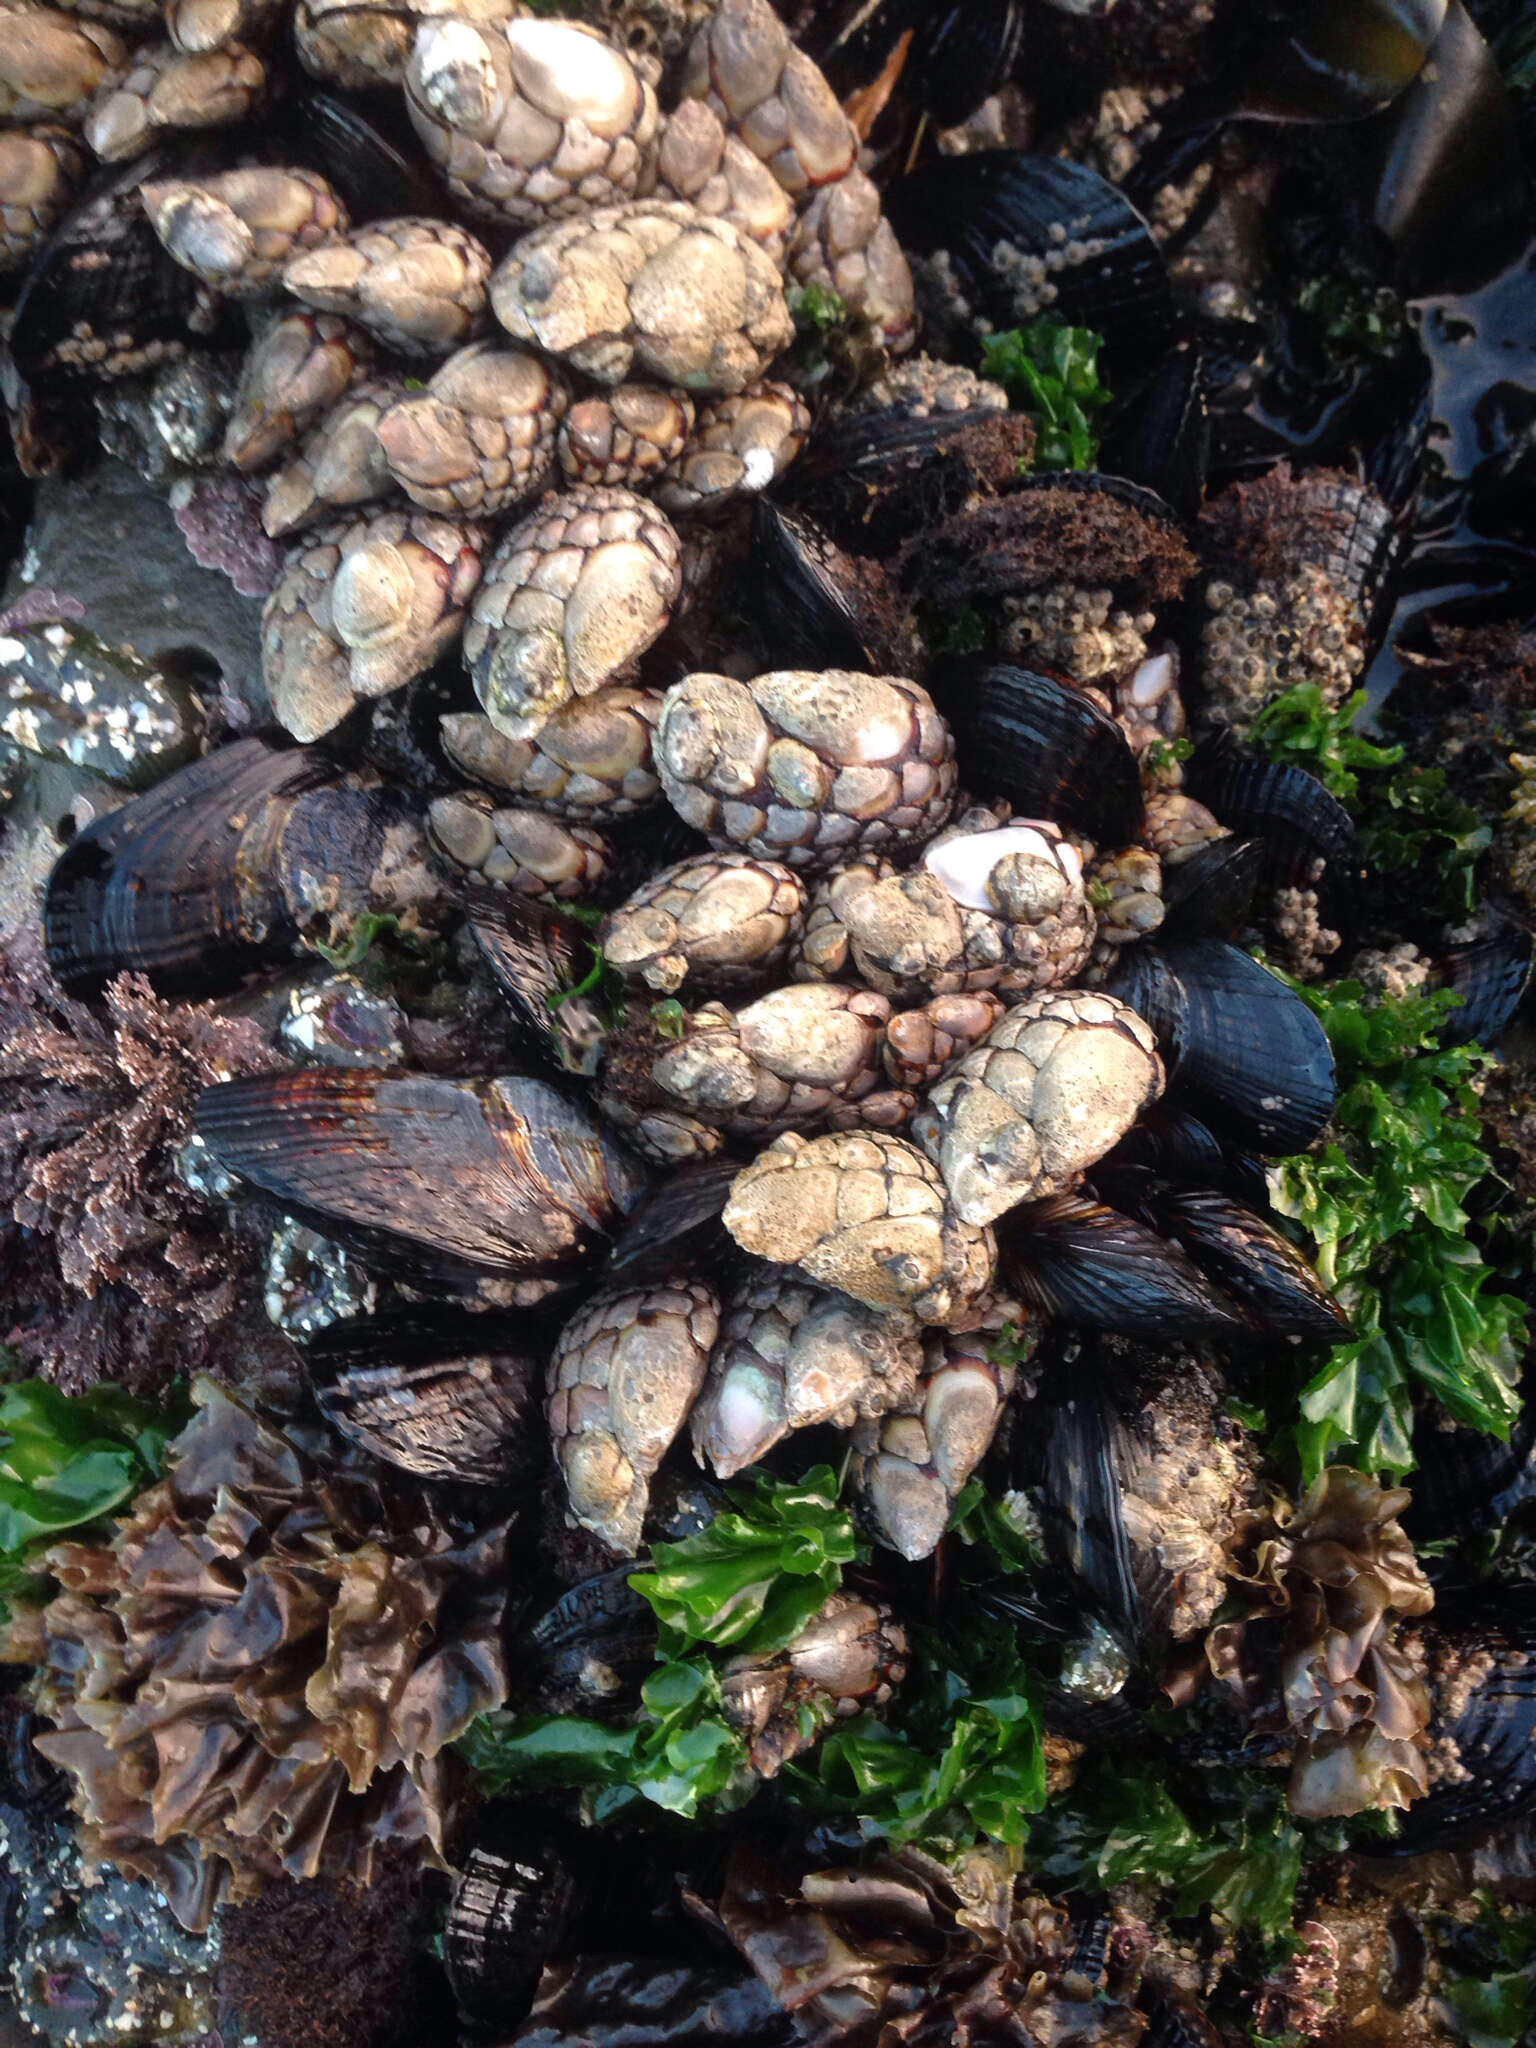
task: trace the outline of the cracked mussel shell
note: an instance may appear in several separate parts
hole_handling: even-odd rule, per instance
[[[546,1275],[592,1260],[645,1188],[644,1173],[580,1102],[539,1077],[509,1076],[473,1080],[367,1070],[322,1069],[268,1074],[209,1087],[194,1104],[195,1128],[217,1161],[332,1238],[440,1284]]]
[[[499,1329],[492,1317],[434,1315],[429,1318],[341,1322],[319,1332],[305,1348],[305,1359],[318,1409],[334,1430],[384,1463],[421,1479],[484,1487],[527,1489],[545,1462],[540,1415],[540,1367],[530,1350],[530,1328]]]

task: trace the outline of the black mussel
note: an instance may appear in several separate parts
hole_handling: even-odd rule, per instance
[[[1019,54],[1028,15],[1023,0],[944,0],[920,8],[921,21],[908,59],[920,107],[941,127],[957,126],[1009,79]]]
[[[209,1087],[194,1105],[195,1127],[219,1163],[277,1199],[286,1209],[344,1242],[443,1279],[544,1274],[577,1264],[597,1251],[645,1190],[644,1172],[583,1106],[543,1079],[514,1076],[472,1080],[361,1070],[318,1069],[267,1074]]]
[[[608,1034],[599,996],[600,963],[587,926],[558,908],[488,885],[467,891],[463,899],[468,927],[481,953],[516,1014],[531,1049],[559,1069],[584,1075],[595,1072]]]
[[[746,597],[766,656],[772,666],[917,675],[913,660],[917,651],[906,620],[907,607],[882,565],[872,559],[853,560],[806,518],[788,513],[761,497],[753,503],[752,554]]]
[[[1203,502],[1210,449],[1211,429],[1206,397],[1203,350],[1197,341],[1183,340],[1170,351],[1153,379],[1118,411],[1101,445],[1100,460],[1104,471],[1148,488],[1182,518],[1193,521]]]
[[[1204,738],[1185,766],[1184,789],[1236,832],[1262,839],[1267,853],[1264,880],[1275,887],[1313,885],[1321,862],[1333,884],[1348,886],[1356,861],[1356,834],[1350,814],[1317,777],[1292,764],[1274,762],[1243,747],[1225,730]]]
[[[9,330],[8,346],[19,376],[40,393],[138,374],[185,352],[201,288],[195,276],[170,259],[154,232],[140,202],[140,187],[167,172],[177,160],[174,150],[163,149],[105,169],[55,231],[26,273]]]
[[[1536,1496],[1536,1403],[1531,1402],[1529,1384],[1522,1384],[1521,1411],[1506,1442],[1472,1425],[1448,1424],[1441,1410],[1425,1411],[1417,1419],[1413,1439],[1412,1500],[1400,1519],[1417,1545],[1444,1540],[1460,1541],[1495,1528]]]
[[[398,141],[386,132],[387,103],[376,99],[367,116],[341,96],[310,83],[285,96],[284,108],[302,151],[301,160],[322,173],[341,195],[354,222],[411,216],[434,217],[442,211],[442,192],[421,162],[418,144],[402,122]]]
[[[1100,1179],[1114,1179],[1128,1172],[1202,1186],[1226,1184],[1231,1166],[1224,1148],[1208,1125],[1186,1108],[1160,1101],[1147,1111],[1093,1172],[1096,1185]]]
[[[974,788],[1002,793],[1021,817],[1045,819],[1104,844],[1123,846],[1137,843],[1143,823],[1143,801],[1137,761],[1120,726],[1082,694],[1053,677],[977,655],[950,662],[932,679],[932,691],[954,730],[962,772]]]
[[[275,872],[276,843],[297,799],[334,783],[339,771],[329,757],[310,749],[280,750],[262,739],[246,739],[194,762],[81,831],[54,865],[43,908],[49,966],[70,994],[92,995],[118,971],[145,972],[163,994],[189,994],[229,987],[253,967],[281,959],[290,951],[296,933]]]
[[[1149,364],[1159,363],[1174,335],[1173,297],[1163,258],[1145,220],[1113,185],[1085,166],[1066,159],[999,150],[938,158],[889,186],[884,204],[904,247],[921,258],[974,310],[1000,329],[1025,324],[1044,313],[1071,324],[1089,326],[1106,337],[1106,362],[1111,382],[1119,389],[1141,380]]]
[[[1136,945],[1113,973],[1106,987],[1152,1025],[1177,1095],[1239,1147],[1276,1155],[1303,1150],[1321,1131],[1331,1114],[1335,1096],[1335,1069],[1326,1033],[1313,1013],[1292,989],[1241,950],[1214,939]]]
[[[306,1349],[306,1360],[318,1408],[334,1429],[381,1461],[425,1479],[484,1486],[523,1486],[531,1482],[543,1461],[542,1367],[526,1343],[514,1350],[515,1337],[496,1331],[493,1318],[439,1313],[428,1319],[362,1322],[346,1319],[319,1332]]]
[[[1181,1248],[1143,1224],[1104,1205],[1076,1195],[1062,1195],[1013,1210],[999,1225],[1000,1274],[1007,1290],[1030,1305],[1073,1324],[1156,1341],[1236,1330],[1241,1320]]]
[[[1370,1845],[1372,1853],[1406,1855],[1472,1845],[1536,1812],[1536,1628],[1526,1603],[1505,1595],[1496,1621],[1475,1606],[1422,1627],[1433,1710],[1429,1733],[1440,1754],[1453,1758],[1459,1768],[1444,1773],[1402,1816],[1396,1836]]]
[[[1532,934],[1510,924],[1491,937],[1453,950],[1443,962],[1444,984],[1462,997],[1462,1003],[1448,1014],[1440,1028],[1440,1040],[1449,1045],[1496,1044],[1517,1013],[1530,982],[1533,957]]]
[[[1185,1998],[1148,1987],[1141,1993],[1140,2006],[1147,2020],[1147,2028],[1141,2039],[1140,2048],[1222,2048],[1222,2035],[1196,2006]]]
[[[571,1585],[550,1606],[518,1629],[511,1644],[510,1664],[533,1706],[544,1713],[626,1712],[635,1706],[641,1684],[655,1664],[657,1620],[648,1602],[629,1583],[635,1565],[628,1563]]]
[[[1256,8],[1248,19],[1239,112],[1250,118],[1315,122],[1353,120],[1382,108],[1403,93],[1423,69],[1446,16],[1448,0],[1285,0],[1281,6]]]
[[[1374,221],[1396,248],[1402,281],[1412,294],[1467,293],[1496,276],[1519,255],[1528,238],[1530,189],[1512,96],[1496,59],[1462,0],[1451,0],[1429,58],[1397,106],[1374,197]]]
[[[468,2019],[507,2027],[521,2020],[531,2007],[541,1971],[568,1947],[583,1906],[583,1845],[580,1832],[537,1810],[508,1802],[490,1807],[477,1822],[473,1840],[461,1854],[443,1929],[443,1958],[455,1999]]]
[[[899,405],[835,416],[818,429],[784,482],[787,495],[826,528],[838,544],[858,554],[878,556],[960,512],[973,498],[990,496],[1014,478],[1033,429],[1018,415],[988,408],[917,415]]]
[[[1340,1343],[1352,1334],[1348,1316],[1298,1250],[1261,1216],[1231,1196],[1214,1189],[1185,1188],[1160,1190],[1150,1204],[1158,1225],[1176,1238],[1197,1265],[1245,1310],[1260,1334]]]
[[[530,2018],[506,2042],[503,2048],[792,2048],[804,2038],[794,2020],[760,1978],[748,1970],[649,1960],[575,1956],[547,1968]]]
[[[1211,936],[1229,940],[1249,917],[1255,895],[1269,858],[1265,841],[1230,837],[1203,844],[1178,865],[1164,870],[1165,917],[1161,929],[1166,938]]]
[[[1125,1646],[1137,1641],[1144,1618],[1123,1511],[1122,1487],[1116,1457],[1117,1422],[1092,1363],[1074,1388],[1062,1378],[1059,1398],[1051,1402],[1042,1450],[1039,1494],[1046,1547],[1053,1561],[1087,1591],[1101,1619]],[[1067,1363],[1063,1355],[1054,1362],[1059,1372]]]
[[[431,913],[442,897],[410,798],[363,775],[346,774],[320,749],[284,748],[250,737],[195,761],[83,830],[60,857],[49,880],[43,909],[49,965],[69,993],[91,996],[117,972],[142,971],[163,995],[225,993],[253,970],[285,958],[303,933],[335,942],[364,910]]]
[[[631,1287],[658,1284],[673,1273],[701,1261],[711,1264],[730,1244],[720,1217],[732,1183],[741,1167],[735,1159],[697,1161],[664,1176],[648,1199],[633,1208],[616,1235],[604,1273],[604,1286]]]

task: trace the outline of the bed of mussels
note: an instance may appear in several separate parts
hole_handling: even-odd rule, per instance
[[[1516,2043],[1536,2041],[1536,1422],[1526,1410],[1536,1138],[1528,983],[1536,918],[1536,7],[1518,0],[307,0],[0,0],[0,1871],[0,2040],[276,2048],[614,2048]]]

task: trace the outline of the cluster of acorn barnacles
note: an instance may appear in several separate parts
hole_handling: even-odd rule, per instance
[[[165,250],[213,296],[246,302],[256,322],[223,444],[229,466],[263,484],[263,525],[289,548],[264,619],[263,667],[275,718],[299,739],[319,739],[355,707],[423,673],[464,633],[479,698],[504,736],[527,737],[564,705],[628,674],[681,595],[681,542],[670,521],[769,485],[801,449],[810,417],[793,388],[766,375],[795,334],[786,289],[821,285],[892,350],[912,340],[911,278],[836,97],[764,0],[725,0],[685,54],[678,105],[663,113],[647,65],[583,24],[524,15],[511,0],[478,0],[451,13],[299,6],[288,21],[272,0],[181,0],[167,12],[171,42],[138,47],[95,22],[0,0],[0,118],[23,124],[0,136],[0,220],[10,261],[21,262],[78,188],[85,152],[128,158],[165,128],[217,125],[248,114],[267,82],[263,60],[237,39],[289,29],[305,67],[346,87],[397,88],[456,218],[400,217],[354,225],[340,196],[316,171],[268,165],[144,183],[139,198]],[[129,3],[135,26],[158,26],[160,6]],[[475,229],[516,238],[497,262]],[[211,91],[194,105],[188,80],[207,73]]]

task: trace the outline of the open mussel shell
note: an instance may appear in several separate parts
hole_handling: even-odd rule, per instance
[[[1369,1843],[1369,1854],[1405,1855],[1471,1846],[1536,1812],[1536,1625],[1526,1587],[1511,1600],[1512,1589],[1503,1590],[1496,1618],[1483,1601],[1468,1602],[1460,1613],[1453,1610],[1422,1631],[1431,1651],[1431,1669],[1443,1672],[1429,1735],[1442,1753],[1455,1758],[1461,1769],[1443,1775],[1403,1813],[1395,1836]]]
[[[445,1281],[555,1273],[594,1257],[644,1190],[644,1173],[583,1105],[540,1078],[518,1076],[473,1080],[361,1070],[321,1069],[265,1074],[205,1089],[194,1107],[195,1128],[217,1160],[329,1235],[402,1268]]]
[[[1231,837],[1206,843],[1178,865],[1164,869],[1164,919],[1161,930],[1165,937],[1212,937],[1230,939],[1248,919],[1259,884],[1270,859],[1265,841]]]
[[[1133,845],[1141,838],[1143,801],[1137,761],[1120,726],[1078,691],[1040,672],[975,655],[948,662],[930,682],[931,691],[955,734],[962,774],[972,785],[1005,795],[1019,817],[1048,819],[1066,831],[1079,831],[1103,845]]]
[[[659,1284],[673,1274],[700,1264],[713,1265],[736,1250],[720,1218],[733,1181],[740,1170],[740,1161],[729,1159],[701,1160],[667,1173],[647,1199],[632,1208],[615,1237],[603,1275],[604,1288],[630,1288]]]
[[[1171,1090],[1235,1145],[1270,1155],[1301,1151],[1321,1132],[1333,1109],[1336,1071],[1325,1031],[1310,1009],[1289,987],[1241,950],[1211,938],[1131,947],[1106,984],[1107,990],[1139,1013],[1152,1026],[1169,1072]]]
[[[1045,311],[1068,324],[1090,327],[1105,336],[1109,378],[1118,388],[1142,380],[1149,365],[1159,363],[1174,334],[1172,291],[1161,254],[1145,220],[1117,188],[1081,163],[999,149],[936,159],[887,187],[885,209],[908,253],[928,258],[947,251],[966,298],[1000,328],[1019,326]]]
[[[1202,1334],[1232,1333],[1242,1321],[1178,1244],[1106,1205],[1075,1195],[1062,1195],[1016,1209],[999,1226],[1000,1277],[1006,1290],[1029,1305],[1069,1323],[1151,1341],[1174,1341]]]
[[[328,757],[312,749],[280,750],[261,738],[238,741],[176,772],[144,794],[87,826],[58,859],[48,884],[44,907],[45,943],[50,967],[70,994],[93,996],[112,975],[126,971],[144,972],[163,995],[186,995],[225,990],[253,968],[285,956],[295,938],[275,872],[276,836],[290,799],[334,781],[338,770]],[[250,827],[265,816],[272,821],[272,833]]]
[[[1238,110],[1244,117],[1285,121],[1322,122],[1355,120],[1387,105],[1406,90],[1422,70],[1445,20],[1448,0],[1286,0],[1281,6],[1254,9],[1245,50],[1246,66]]]
[[[1444,985],[1463,997],[1462,1003],[1448,1014],[1438,1031],[1442,1043],[1495,1045],[1514,1018],[1530,984],[1534,944],[1530,933],[1510,924],[1491,937],[1453,950],[1444,961]]]
[[[1301,1254],[1266,1220],[1220,1189],[1164,1189],[1152,1201],[1156,1222],[1174,1236],[1204,1273],[1245,1309],[1255,1329],[1267,1336],[1299,1338],[1334,1344],[1345,1341],[1352,1333],[1348,1316]]]
[[[530,1705],[544,1713],[623,1713],[634,1710],[641,1685],[655,1664],[658,1622],[650,1604],[629,1585],[635,1564],[629,1561],[618,1568],[589,1577],[570,1587],[518,1627],[509,1646],[509,1664]]]
[[[542,1968],[566,1949],[584,1905],[583,1844],[580,1832],[538,1809],[508,1802],[491,1806],[478,1819],[472,1841],[458,1856],[458,1870],[443,1925],[443,1958],[456,2001],[469,2019],[506,2027],[520,2021],[532,2003]]]
[[[457,1316],[439,1310],[431,1318],[341,1322],[319,1332],[304,1352],[317,1405],[333,1429],[381,1461],[423,1479],[478,1486],[521,1487],[530,1483],[543,1462],[547,1439],[542,1420],[542,1367],[528,1346],[526,1329],[505,1333],[492,1316]],[[524,1348],[512,1348],[520,1335]]]
[[[1334,887],[1347,887],[1353,879],[1357,862],[1355,826],[1348,812],[1317,777],[1291,764],[1273,762],[1240,746],[1229,732],[1218,732],[1203,740],[1185,765],[1184,789],[1237,833],[1262,839],[1267,853],[1264,879],[1273,886],[1313,886],[1320,861]]]
[[[596,1072],[608,1030],[595,993],[599,963],[587,926],[554,907],[487,885],[466,890],[463,899],[467,924],[480,952],[516,1014],[530,1050],[557,1069],[584,1075]]]

